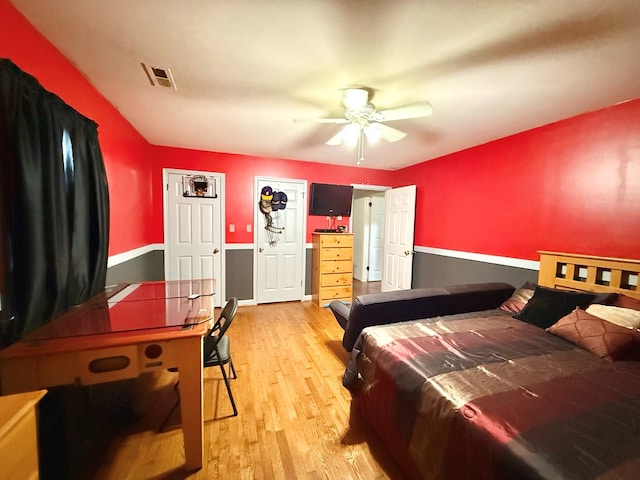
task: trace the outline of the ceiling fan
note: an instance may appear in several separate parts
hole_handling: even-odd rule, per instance
[[[345,108],[344,118],[295,119],[294,121],[310,121],[318,123],[337,124],[346,124],[343,128],[325,143],[329,145],[339,145],[344,143],[350,145],[357,145],[358,155],[358,165],[364,161],[364,147],[365,139],[374,142],[380,139],[390,142],[398,141],[405,137],[406,133],[384,124],[384,122],[425,117],[432,115],[432,105],[427,101],[418,102],[407,105],[385,110],[377,111],[375,105],[370,102],[370,90],[365,88],[349,88],[344,90],[343,97],[343,104]]]

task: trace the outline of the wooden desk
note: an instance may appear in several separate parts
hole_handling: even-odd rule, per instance
[[[201,469],[203,463],[202,336],[206,333],[213,314],[213,300],[214,280],[203,281],[150,282],[141,284],[119,285],[71,309],[0,352],[0,391],[3,395],[36,390],[54,386],[71,384],[88,385],[138,377],[139,373],[176,367],[179,371],[182,423],[185,452],[185,465],[187,470]]]

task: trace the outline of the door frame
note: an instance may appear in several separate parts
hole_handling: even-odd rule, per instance
[[[221,203],[221,209],[219,225],[221,236],[220,251],[221,279],[216,279],[216,290],[215,294],[220,300],[221,305],[224,305],[226,297],[226,234],[225,227],[226,223],[225,192],[225,174],[220,172],[175,169],[171,168],[163,168],[163,184],[162,188],[163,194],[163,249],[165,258],[164,261],[164,277],[167,278],[168,274],[168,263],[166,258],[168,254],[168,240],[169,236],[168,225],[168,174],[186,175],[190,176],[199,175],[220,177],[220,185],[218,193]]]
[[[304,188],[302,194],[303,208],[300,249],[301,261],[301,280],[302,280],[300,301],[305,300],[306,284],[306,272],[307,228],[308,206],[307,195],[309,186],[309,182],[305,179],[301,179],[256,175],[258,176],[254,176],[253,187],[253,269],[253,300],[258,305],[258,247],[259,249],[258,228],[264,228],[260,226],[260,221],[265,222],[259,213],[258,204],[260,200],[260,193],[258,189],[259,182],[263,181],[268,183],[287,182],[297,182],[303,184]]]
[[[370,205],[368,213],[367,244],[367,268],[366,270],[367,282],[375,281],[379,282],[382,278],[383,266],[384,260],[383,256],[384,238],[384,233],[386,209],[386,203],[384,194],[381,192],[369,194]],[[371,278],[374,270],[372,270],[373,246],[373,230],[372,228],[374,216],[373,205],[375,202],[377,209],[381,207],[383,216],[381,225],[377,225],[383,230],[382,240],[383,244],[379,260],[382,264],[378,273],[380,278],[374,279]]]
[[[353,195],[355,198],[356,191],[365,193],[368,192],[372,195],[382,193],[393,188],[391,186],[379,185],[357,184],[352,183],[351,186],[354,188]],[[349,231],[353,232],[353,225],[354,219],[353,214],[349,220]],[[367,228],[371,227],[370,226],[370,217],[366,219]],[[385,206],[385,226],[386,224],[386,208]],[[367,253],[367,258],[371,255],[369,250]],[[354,237],[354,242],[361,241]],[[367,272],[367,282],[369,281]]]

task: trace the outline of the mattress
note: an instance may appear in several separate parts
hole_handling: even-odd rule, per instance
[[[640,470],[640,362],[609,362],[539,328],[512,318],[500,309],[366,328],[358,339],[343,380],[344,385],[351,390],[361,412],[412,477],[430,479],[586,479],[595,478],[618,479],[638,478]]]

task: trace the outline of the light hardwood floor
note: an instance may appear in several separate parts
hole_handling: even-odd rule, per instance
[[[72,448],[73,478],[125,479],[405,479],[404,475],[374,434],[351,408],[350,393],[341,386],[341,378],[348,356],[340,344],[342,331],[328,309],[319,308],[309,301],[240,307],[230,330],[232,358],[238,375],[232,386],[239,412],[237,417],[230,416],[232,411],[219,371],[212,368],[205,370],[205,464],[202,470],[189,474],[183,470],[184,457],[178,411],[170,418],[165,432],[156,431],[177,395],[174,389],[175,375],[169,372],[139,377],[132,385],[132,396],[142,415],[140,420],[115,427],[112,420],[97,421],[91,435],[100,439]],[[97,431],[101,422],[103,431]]]
[[[380,293],[381,289],[381,281],[367,282],[363,282],[358,280],[354,278],[353,281],[353,299],[359,295],[364,294],[376,293]]]

